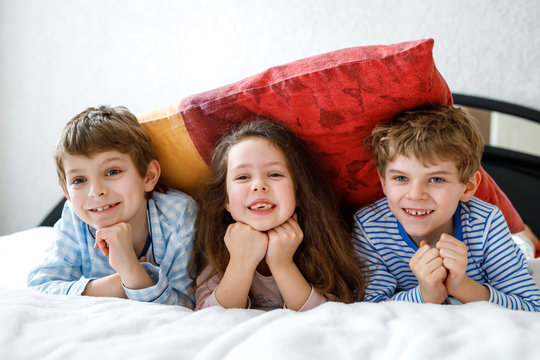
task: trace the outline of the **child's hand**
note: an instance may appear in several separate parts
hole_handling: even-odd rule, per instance
[[[464,243],[447,234],[442,234],[442,235],[436,246],[443,261],[443,266],[449,271],[445,281],[446,288],[449,294],[455,296],[461,285],[464,279],[466,279],[466,270],[468,262],[468,248]]]
[[[267,253],[266,254],[266,262],[271,269],[284,265],[288,265],[292,263],[294,254],[303,239],[303,233],[298,223],[296,214],[295,214],[281,225],[274,228],[267,232],[269,240]]]
[[[108,227],[96,230],[96,242],[95,247],[98,247],[102,251],[104,255],[109,256],[109,264],[121,275],[128,271],[129,267],[138,262],[137,257],[133,248],[132,239],[132,232],[130,224],[125,223],[118,223],[118,224]]]
[[[240,222],[236,222],[228,226],[224,239],[225,243],[230,254],[230,263],[239,264],[242,266],[248,266],[249,268],[254,270],[264,257],[266,253],[268,245],[268,238],[267,234],[256,230],[246,224]]]
[[[431,248],[425,241],[422,241],[419,248],[410,260],[409,264],[413,272],[418,279],[423,300],[426,303],[435,303],[440,304],[447,298],[448,294],[444,281],[447,275],[447,271],[443,266],[443,260],[439,254],[439,250],[435,248]]]

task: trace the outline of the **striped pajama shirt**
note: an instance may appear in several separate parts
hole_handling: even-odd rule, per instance
[[[475,281],[488,287],[490,291],[490,302],[510,309],[532,311],[540,311],[540,291],[528,271],[525,256],[512,239],[505,220],[500,210],[496,207],[473,197],[470,201],[460,203],[454,215],[455,237],[466,244],[468,248],[468,262],[466,274]],[[377,302],[389,300],[400,300],[423,303],[418,282],[409,265],[409,261],[418,248],[392,213],[385,197],[359,211],[354,215],[353,240],[356,252],[367,262],[369,270],[369,280],[364,301]],[[444,303],[450,304],[452,299],[446,299]]]

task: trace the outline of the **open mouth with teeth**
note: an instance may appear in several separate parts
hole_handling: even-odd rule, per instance
[[[270,203],[265,202],[263,203],[256,203],[248,207],[250,209],[249,210],[257,212],[267,212],[272,211],[275,207],[275,205]]]
[[[89,209],[90,212],[99,213],[103,212],[112,208],[116,207],[119,203],[116,203],[112,204],[106,205],[102,207],[92,208],[94,209]]]
[[[405,208],[403,209],[408,215],[415,216],[425,216],[430,214],[434,212],[434,210],[416,209],[409,209]]]

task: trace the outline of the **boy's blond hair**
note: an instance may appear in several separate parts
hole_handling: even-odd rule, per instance
[[[121,106],[113,107],[103,105],[98,107],[90,107],[74,117],[66,124],[58,140],[54,154],[59,182],[62,188],[66,189],[66,176],[63,164],[63,160],[66,154],[87,156],[104,151],[115,150],[129,155],[138,171],[142,177],[146,176],[149,163],[157,157],[150,138],[140,125],[136,117],[126,108]]]
[[[373,130],[370,136],[366,139],[366,143],[375,155],[375,163],[380,175],[384,176],[387,164],[399,155],[414,156],[426,163],[435,160],[449,160],[455,162],[459,175],[459,179],[463,184],[467,183],[479,168],[483,150],[483,140],[475,120],[462,109],[449,106],[438,106],[436,107],[425,107],[403,112],[395,116],[390,122],[378,124]]]

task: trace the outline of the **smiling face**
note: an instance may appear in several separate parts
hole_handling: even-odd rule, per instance
[[[227,197],[225,207],[234,220],[245,223],[259,231],[266,231],[280,225],[292,216],[296,208],[295,185],[285,157],[282,151],[268,141],[261,138],[252,137],[244,140],[231,147],[228,156],[228,160],[226,181]]]
[[[157,181],[153,172],[155,166],[157,166],[157,174],[159,178],[159,166],[152,161],[148,167],[149,172],[146,176],[142,177],[128,154],[121,153],[115,150],[94,153],[89,156],[79,155],[66,155],[63,160],[66,177],[66,196],[71,203],[77,216],[92,227],[98,229],[114,225],[121,222],[133,224],[146,224],[146,215],[147,201],[145,197],[146,192],[152,191]]]
[[[390,209],[412,239],[418,244],[422,239],[433,245],[439,240],[442,233],[454,234],[453,223],[453,215],[460,201],[468,201],[473,195],[480,180],[478,171],[466,185],[460,182],[456,165],[453,161],[445,160],[435,160],[425,163],[414,156],[408,157],[399,154],[395,159],[388,163],[384,177],[380,177],[383,190],[388,199]]]

